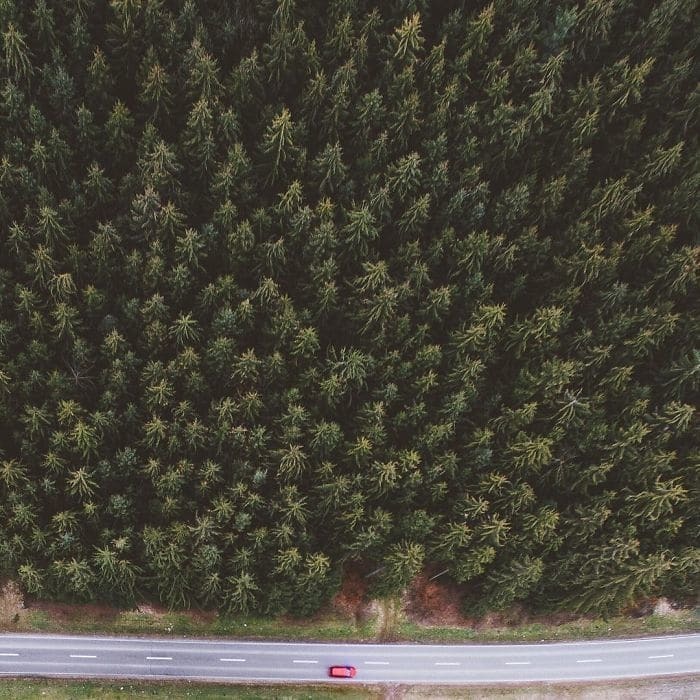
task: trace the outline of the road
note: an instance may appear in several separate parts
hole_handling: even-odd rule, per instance
[[[406,683],[453,684],[621,679],[667,675],[700,673],[700,634],[638,639],[583,642],[501,645],[438,645],[282,643],[209,640],[14,634],[0,634],[0,676],[53,676],[204,680],[221,682],[276,681],[347,683]],[[327,678],[328,667],[333,664],[352,665],[358,669],[355,680]]]

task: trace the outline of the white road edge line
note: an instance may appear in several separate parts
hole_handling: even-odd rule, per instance
[[[245,662],[246,660],[247,659],[239,658],[220,658],[220,661],[225,662]]]
[[[505,665],[528,665],[532,663],[529,661],[514,661],[512,662],[505,662]]]
[[[643,643],[668,640],[668,636],[655,636],[631,639],[607,639],[573,642],[555,642],[548,645],[552,648],[606,644],[620,644]],[[187,640],[157,639],[135,636],[130,637],[116,636],[98,636],[90,638],[94,641],[103,641],[121,643],[131,643],[138,642],[152,644],[176,644],[180,645],[193,644],[201,644],[201,641],[192,639]],[[7,639],[57,639],[70,640],[81,639],[80,635],[69,635],[34,633],[21,633],[15,634],[7,633]],[[671,636],[674,640],[685,639],[698,639],[698,632]],[[354,645],[355,646],[381,648],[386,648],[387,644],[373,643]],[[405,648],[416,649],[416,644],[391,644],[392,648]],[[219,641],[211,640],[206,643],[212,645],[230,645],[231,641]],[[264,642],[269,646],[288,646],[289,642]],[[453,649],[452,645],[438,644],[431,644],[431,648],[444,648]],[[236,645],[256,645],[261,643],[248,641],[237,641]],[[541,644],[533,643],[521,643],[519,647],[541,647]],[[493,645],[482,645],[474,645],[474,647],[483,649]]]
[[[675,655],[671,654],[665,654],[661,655],[651,655],[647,657],[650,659],[669,658],[671,658]]]
[[[457,666],[461,664],[458,662],[435,662],[436,667],[437,666]]]
[[[389,665],[389,661],[365,661],[362,663],[369,665]]]
[[[97,658],[97,656],[95,655],[87,655],[69,654],[70,658]]]
[[[602,659],[584,659],[582,660],[578,660],[575,662],[580,663],[591,663],[602,662]]]
[[[172,660],[172,657],[157,657],[147,656],[146,659],[149,660]]]
[[[318,662],[318,660],[293,660],[293,663],[304,663],[317,664]]]
[[[0,653],[0,656],[11,656],[15,657],[20,655],[17,653]]]

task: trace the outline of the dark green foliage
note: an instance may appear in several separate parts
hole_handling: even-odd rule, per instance
[[[150,0],[0,0],[0,566],[16,573],[28,593],[72,600],[105,599],[124,604],[152,595],[170,606],[211,605],[230,612],[312,613],[338,590],[344,563],[359,561],[375,594],[396,594],[426,567],[438,567],[464,588],[467,609],[495,609],[518,602],[608,613],[644,595],[698,592],[700,532],[700,300],[698,98],[699,19],[695,2],[497,0],[492,3],[441,2]]]

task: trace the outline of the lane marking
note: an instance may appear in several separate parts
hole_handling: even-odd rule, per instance
[[[362,663],[369,665],[389,665],[389,661],[365,661]]]
[[[665,654],[661,655],[653,655],[647,657],[650,659],[669,658],[671,658],[675,655],[671,654]]]
[[[514,661],[512,662],[505,662],[505,665],[528,665],[532,663],[529,661]]]
[[[0,653],[0,656],[19,656],[19,654],[17,653]]]
[[[435,665],[440,666],[459,666],[461,662],[435,662]]]
[[[146,659],[149,660],[172,660],[172,657],[161,657],[147,656]]]
[[[318,662],[318,660],[293,660],[293,663],[304,663],[317,664]]]
[[[97,656],[95,655],[84,655],[72,654],[71,653],[70,658],[97,658]]]
[[[602,662],[602,659],[584,659],[582,660],[578,660],[575,662],[580,663],[591,663]]]
[[[247,659],[239,658],[220,658],[220,661],[225,662],[245,662],[246,660]]]

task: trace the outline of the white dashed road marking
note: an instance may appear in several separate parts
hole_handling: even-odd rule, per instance
[[[84,655],[72,654],[71,653],[70,658],[97,658],[97,656],[95,655]]]
[[[575,662],[580,663],[591,663],[602,662],[602,659],[584,659],[582,660],[578,660]]]
[[[389,665],[389,661],[365,661],[364,664],[371,665]]]
[[[19,656],[19,654],[17,653],[0,653],[0,656]]]
[[[307,663],[314,664],[318,663],[318,660],[293,660],[293,663]]]
[[[529,661],[515,661],[513,662],[505,662],[505,665],[528,665],[532,663]]]
[[[148,660],[172,660],[172,657],[153,657],[149,656],[145,658]]]
[[[457,666],[461,664],[458,662],[435,662],[436,667],[437,666]]]
[[[246,660],[242,658],[220,658],[220,661],[225,662],[245,662]]]
[[[671,654],[666,654],[662,655],[653,655],[647,657],[650,659],[669,658],[671,658],[675,655]]]

